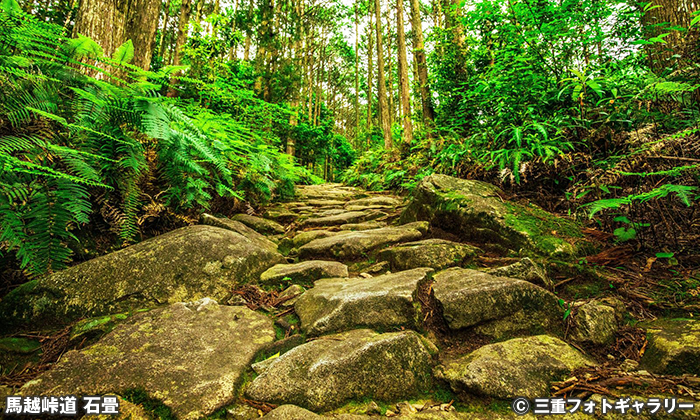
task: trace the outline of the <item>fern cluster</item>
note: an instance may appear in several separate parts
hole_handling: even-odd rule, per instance
[[[66,243],[78,240],[72,232],[76,227],[97,220],[107,222],[122,244],[138,240],[144,213],[156,207],[178,212],[207,208],[212,199],[246,198],[245,182],[251,182],[268,200],[279,182],[288,194],[289,184],[306,177],[305,173],[277,150],[251,134],[256,130],[229,115],[220,116],[195,105],[161,95],[174,72],[182,68],[165,68],[156,73],[144,71],[128,64],[133,57],[133,46],[130,41],[118,49],[112,57],[103,57],[101,48],[91,39],[82,36],[72,39],[64,37],[60,26],[45,23],[23,12],[14,0],[3,0],[0,4],[0,200],[0,252],[14,252],[24,270],[33,275],[63,268],[72,256]]]

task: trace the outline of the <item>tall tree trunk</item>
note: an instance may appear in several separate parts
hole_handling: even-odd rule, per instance
[[[393,144],[388,104],[387,99],[387,91],[384,70],[384,55],[382,37],[381,11],[380,0],[375,0],[376,33],[377,39],[378,87],[379,105],[382,118],[382,127],[385,149],[389,150],[393,148]]]
[[[187,31],[190,19],[191,11],[191,0],[183,0],[181,5],[178,26],[177,35],[174,52],[173,65],[180,65],[181,61],[181,50],[185,43],[187,36]]]
[[[248,61],[250,57],[251,38],[251,34],[252,30],[249,26],[246,31],[246,35],[244,47],[244,61]],[[248,26],[252,21],[254,10],[254,0],[249,0],[249,6],[247,16]]]
[[[390,18],[390,13],[391,7],[388,7],[386,14],[386,25],[385,27],[387,31],[386,36],[384,39],[387,43],[387,49],[385,59],[385,69],[387,88],[387,94],[389,114],[389,126],[393,128],[393,124],[396,119],[396,105],[394,85],[394,75],[393,62],[392,45],[391,28],[392,26]]]
[[[372,91],[373,71],[372,67],[373,63],[373,49],[372,18],[371,13],[368,18],[368,29],[367,33],[368,43],[367,56],[368,54],[367,69],[367,111],[366,130],[368,133],[368,143],[370,138],[369,134],[373,126],[372,121],[372,104],[373,100]]]
[[[181,4],[177,35],[173,53],[173,65],[180,65],[181,61],[181,50],[185,43],[187,35],[187,29],[189,24],[191,11],[191,0],[183,0]],[[171,87],[168,91],[167,96],[172,97],[176,96],[176,91]],[[170,84],[174,84],[174,80],[172,80]]]
[[[106,56],[111,56],[117,48],[131,38],[134,48],[134,58],[132,64],[148,70],[151,60],[152,48],[160,11],[160,0],[134,0],[129,2],[116,0],[82,0],[76,20],[74,31],[91,38],[101,46]]]
[[[165,34],[167,33],[168,21],[170,17],[170,10],[171,0],[167,0],[165,7],[165,15],[163,21],[163,26],[161,30],[160,39],[158,45],[158,52],[161,57],[164,57],[165,43]]]
[[[355,105],[355,121],[356,125],[355,132],[355,145],[357,148],[357,141],[359,134],[360,130],[359,109],[359,51],[358,47],[359,43],[359,24],[358,13],[357,0],[354,6],[355,18]]]
[[[235,0],[233,14],[231,29],[232,34],[235,34],[236,28],[236,21],[235,17],[237,14],[239,6],[239,0]],[[228,59],[230,62],[236,58],[236,53],[237,45],[233,45],[229,48]]]
[[[428,83],[428,76],[424,42],[420,12],[420,5],[419,0],[410,0],[411,4],[411,12],[413,39],[414,57],[416,63],[419,89],[422,107],[423,122],[430,131],[432,127],[434,119],[434,110],[432,104],[430,90]]]
[[[642,17],[642,23],[647,37],[654,37],[664,33],[670,33],[664,39],[664,43],[657,43],[646,45],[650,68],[656,73],[662,73],[668,67],[673,67],[673,64],[669,62],[675,54],[681,56],[676,62],[679,68],[689,67],[700,58],[700,49],[698,42],[700,31],[697,25],[688,31],[679,31],[669,30],[668,26],[682,27],[687,28],[693,18],[692,13],[696,11],[699,5],[691,0],[660,0],[652,2],[659,7],[654,7],[644,13]],[[660,25],[667,22],[669,25]]]
[[[397,18],[398,57],[399,65],[399,79],[401,103],[403,132],[403,140],[406,144],[410,144],[413,139],[413,128],[411,119],[410,96],[407,55],[404,28],[404,22],[403,17],[404,13],[403,0],[397,0],[396,8]]]

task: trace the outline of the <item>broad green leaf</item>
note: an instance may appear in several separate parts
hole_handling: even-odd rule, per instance
[[[22,13],[22,9],[16,0],[3,0],[0,4],[1,10],[5,13],[12,16],[13,15]]]
[[[657,253],[654,255],[658,258],[672,258],[675,254],[672,252],[660,252],[662,253]]]
[[[119,63],[129,63],[133,60],[134,56],[134,47],[132,42],[129,38],[124,44],[117,48],[112,57],[116,61]]]
[[[84,58],[82,57],[96,58],[103,55],[103,50],[95,41],[90,38],[80,34],[79,33],[78,38],[68,40],[64,46],[67,53],[75,58]]]

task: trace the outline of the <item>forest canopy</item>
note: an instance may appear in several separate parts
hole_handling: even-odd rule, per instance
[[[254,209],[272,200],[292,198],[295,184],[338,180],[372,189],[411,190],[425,175],[440,173],[489,181],[550,210],[574,215],[612,233],[614,241],[665,250],[682,250],[697,243],[698,149],[699,50],[697,6],[684,0],[641,2],[609,0],[345,0],[135,0],[1,0],[0,13],[0,248],[5,288],[18,276],[32,276],[60,269],[68,264],[194,221],[203,210],[227,214]]]

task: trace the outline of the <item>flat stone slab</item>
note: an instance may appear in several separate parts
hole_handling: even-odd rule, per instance
[[[433,270],[429,268],[419,268],[370,278],[330,279],[317,280],[314,287],[302,295],[295,303],[295,310],[301,320],[301,329],[309,335],[317,335],[360,327],[366,327],[385,330],[396,327],[404,327],[411,328],[415,326],[417,314],[414,296],[419,283],[428,279]]]
[[[298,248],[316,239],[324,238],[336,235],[338,233],[333,231],[323,230],[310,230],[308,231],[303,231],[296,234],[292,239],[292,244],[294,248]]]
[[[294,264],[277,264],[261,274],[260,281],[263,284],[286,284],[291,283],[309,285],[315,281],[322,278],[327,278],[348,277],[348,267],[343,263],[332,261],[313,260]]]
[[[460,266],[471,263],[476,256],[481,252],[478,248],[465,244],[439,239],[429,239],[425,240],[401,244],[381,251],[378,256],[380,260],[389,262],[390,266],[393,271],[405,270],[420,267],[430,267],[438,270],[455,266]]]
[[[299,248],[299,256],[304,259],[317,258],[335,258],[343,260],[352,260],[362,257],[379,248],[403,242],[414,241],[422,238],[428,228],[428,222],[416,222],[400,226],[361,231],[342,233],[329,237],[314,240]]]
[[[362,196],[363,192],[357,188],[345,186],[341,184],[322,184],[320,185],[304,185],[296,187],[296,192],[300,199],[311,199],[334,200],[348,200]]]
[[[358,223],[354,223],[344,224],[340,226],[340,231],[355,231],[377,229],[382,228],[387,226],[387,223],[383,221],[367,221],[369,222]]]
[[[213,226],[195,225],[178,229],[24,284],[5,296],[0,303],[0,324],[10,329],[24,326],[34,330],[61,325],[77,319],[124,312],[166,304],[210,297],[222,302],[228,299],[234,286],[257,281],[261,273],[273,265],[285,261],[284,257],[270,247],[262,247],[258,239],[250,239],[233,231]]]
[[[364,329],[319,338],[290,350],[275,359],[262,374],[255,378],[246,391],[247,398],[278,404],[293,404],[314,411],[327,411],[341,406],[351,400],[360,400],[367,397],[387,401],[406,399],[428,389],[431,384],[432,352],[436,349],[421,336],[412,331],[380,334]]]
[[[241,213],[232,216],[232,220],[238,221],[244,224],[258,232],[264,234],[284,234],[285,230],[283,226],[274,221],[259,217]]]
[[[700,375],[700,322],[696,320],[668,319],[660,319],[644,325],[647,329],[648,346],[641,361],[641,366],[654,373],[680,375],[686,373]]]
[[[500,399],[511,399],[516,397],[539,398],[549,395],[550,382],[564,379],[572,370],[594,363],[573,347],[558,338],[545,335],[513,339],[503,342],[483,346],[470,354],[436,369],[436,375],[449,382],[452,389],[457,392],[467,392],[482,396],[488,396]]]
[[[265,211],[264,216],[266,219],[270,219],[275,221],[279,223],[290,223],[296,220],[300,215],[296,213],[283,206],[278,206],[276,207],[270,208]]]
[[[67,352],[55,366],[21,388],[21,395],[92,395],[116,393],[135,388],[143,389],[148,395],[162,401],[180,419],[197,419],[233,402],[244,375],[258,351],[275,340],[273,321],[244,307],[221,306],[209,299],[191,303],[179,303],[135,315],[117,327],[95,344],[82,350]]]
[[[355,212],[349,211],[343,211],[343,212],[320,217],[315,217],[307,219],[300,223],[302,227],[313,227],[334,226],[352,223],[358,223],[379,218],[386,215],[385,213],[374,211],[359,211]]]
[[[433,288],[435,298],[443,308],[443,315],[450,328],[454,330],[471,327],[478,333],[495,338],[500,338],[520,333],[536,333],[551,332],[558,335],[563,333],[563,310],[559,305],[557,297],[553,294],[538,286],[523,280],[494,276],[475,270],[456,268],[451,268],[435,274]]]
[[[358,206],[371,206],[376,205],[381,206],[396,207],[402,204],[401,200],[395,197],[389,196],[375,196],[359,199],[358,199],[347,202],[346,207],[355,205]]]
[[[344,207],[347,202],[348,201],[340,200],[329,200],[311,199],[313,200],[308,200],[307,203],[309,206],[318,207]]]

